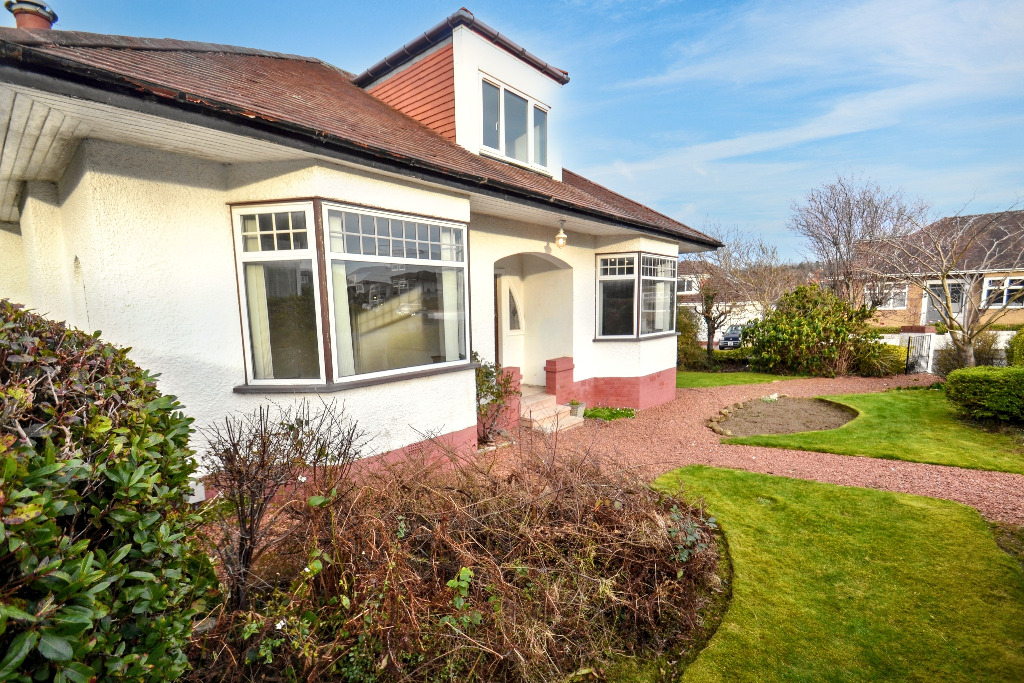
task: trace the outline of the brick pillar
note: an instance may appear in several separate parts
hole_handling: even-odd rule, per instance
[[[573,389],[573,375],[574,365],[572,357],[561,357],[547,360],[545,365],[546,379],[546,393],[556,396],[556,400],[561,403],[567,401],[571,398],[570,394]]]

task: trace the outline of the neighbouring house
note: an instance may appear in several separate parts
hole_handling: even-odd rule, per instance
[[[689,309],[696,314],[698,323],[697,332],[697,340],[706,346],[708,342],[707,324],[701,314],[704,307],[702,288],[713,281],[715,292],[711,309],[719,321],[712,339],[712,345],[717,345],[730,325],[743,325],[762,316],[762,306],[756,302],[744,300],[739,287],[729,286],[728,277],[724,274],[712,277],[716,270],[715,266],[698,258],[681,260],[678,267],[677,286],[677,307]]]
[[[944,218],[909,236],[907,240],[920,242],[920,249],[949,248],[950,239],[936,247],[926,237],[928,231],[947,232],[960,226],[974,224],[980,226],[977,239],[963,240],[962,255],[957,254],[956,265],[947,279],[951,288],[951,298],[957,314],[962,316],[966,306],[984,321],[999,315],[999,324],[1024,325],[1024,210],[998,213]],[[927,284],[941,300],[941,281],[936,273],[935,278],[919,284],[905,281],[884,281],[868,284],[865,289],[865,301],[877,307],[874,320],[880,326],[911,326],[932,325],[942,320],[932,297],[923,285]],[[926,271],[923,276],[912,272],[912,278],[919,281],[929,277]]]
[[[441,434],[456,446],[477,440],[473,352],[518,370],[524,383],[566,401],[646,408],[675,398],[675,269],[679,253],[714,249],[716,240],[561,167],[567,113],[561,105],[568,74],[533,55],[462,9],[358,75],[312,58],[217,44],[52,30],[43,3],[17,2],[19,28],[0,28],[0,295],[132,349],[137,363],[161,374],[161,388],[180,397],[199,425],[270,400],[289,401],[312,395],[340,401],[368,433],[375,453],[405,448]]]

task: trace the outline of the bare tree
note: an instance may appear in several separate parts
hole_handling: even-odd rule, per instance
[[[803,278],[799,270],[781,261],[776,247],[735,227],[725,227],[716,222],[703,227],[704,232],[721,242],[723,246],[712,252],[684,256],[683,260],[692,263],[696,284],[697,312],[704,322],[707,332],[709,362],[713,357],[713,343],[716,332],[730,320],[745,313],[761,316],[773,308],[781,296],[801,283]]]
[[[929,208],[919,200],[909,201],[900,190],[885,190],[872,181],[839,175],[836,179],[811,190],[800,204],[794,202],[788,228],[803,238],[811,255],[819,262],[823,272],[823,285],[855,306],[863,303],[865,288],[872,276],[864,246],[881,235],[904,234],[923,223]]]
[[[1001,320],[1011,309],[1024,303],[1024,220],[1024,211],[1009,210],[1001,213],[947,217],[915,230],[895,229],[886,234],[876,235],[867,249],[870,274],[879,281],[912,285],[925,292],[931,306],[949,329],[952,341],[966,367],[975,366],[974,345],[979,336]]]
[[[221,424],[215,424],[203,430],[206,446],[202,461],[208,473],[207,482],[219,495],[213,511],[221,536],[215,547],[229,582],[231,605],[237,609],[247,609],[253,566],[266,551],[276,546],[301,527],[298,523],[310,503],[324,504],[336,499],[338,486],[347,479],[349,467],[359,456],[364,436],[334,403],[314,407],[304,399],[295,406],[261,406],[254,412],[227,416]],[[326,494],[308,501],[303,495],[311,492]]]

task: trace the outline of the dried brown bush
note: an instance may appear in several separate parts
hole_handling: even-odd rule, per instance
[[[207,682],[252,680],[449,681],[556,681],[619,652],[651,657],[685,646],[700,623],[699,612],[717,587],[714,525],[700,509],[652,489],[632,471],[597,463],[585,452],[554,455],[551,450],[520,448],[495,466],[473,457],[412,458],[362,469],[355,485],[319,506],[306,508],[306,529],[272,551],[277,567],[287,566],[289,556],[303,559],[288,589],[266,596],[253,611],[220,615],[217,627],[194,643],[192,680]]]

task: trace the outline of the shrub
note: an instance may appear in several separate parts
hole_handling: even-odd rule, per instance
[[[750,350],[745,348],[723,350],[717,349],[713,351],[713,357],[716,365],[716,369],[724,371],[739,371],[747,369],[749,365]]]
[[[856,360],[855,373],[864,376],[886,376],[906,373],[908,350],[906,346],[887,344],[866,344]]]
[[[949,331],[948,327],[945,323],[941,321],[937,321],[934,325],[936,330],[936,334],[943,335],[947,334]]]
[[[879,353],[879,335],[868,326],[872,313],[868,307],[855,308],[829,291],[814,285],[800,287],[782,297],[777,307],[762,320],[752,323],[744,332],[744,341],[750,345],[750,365],[756,370],[775,373],[792,373],[827,376],[846,373],[857,368],[858,364],[872,365],[872,356]]]
[[[492,443],[501,432],[500,425],[507,409],[505,407],[513,396],[519,396],[521,392],[513,388],[513,377],[497,363],[489,363],[480,358],[477,352],[472,352],[472,360],[478,364],[476,371],[476,391],[478,422],[478,438],[481,443]]]
[[[947,377],[946,388],[947,398],[963,413],[977,420],[995,420],[1020,423],[1024,421],[1024,368],[1014,367],[1006,368],[984,367],[956,369]]]
[[[208,484],[218,493],[218,505],[213,506],[210,516],[219,533],[214,547],[229,587],[231,606],[238,609],[247,609],[253,567],[267,551],[297,529],[292,505],[275,505],[310,488],[328,490],[347,477],[347,468],[360,457],[363,438],[356,425],[348,420],[334,403],[314,407],[306,400],[295,406],[261,406],[252,413],[227,416],[224,421],[202,430],[206,440],[203,459]]]
[[[994,366],[999,360],[999,351],[997,347],[997,335],[991,331],[987,331],[980,334],[975,338],[973,346],[976,366]],[[935,351],[933,362],[933,370],[936,374],[945,377],[955,370],[965,367],[965,360],[958,349],[950,344]]]
[[[1006,360],[1008,365],[1016,367],[1024,367],[1024,334],[1017,332],[1009,341],[1006,351]]]
[[[4,299],[0,304],[0,528],[4,552],[0,557],[0,680],[123,680],[172,680],[188,667],[184,649],[191,632],[191,622],[209,585],[209,563],[188,540],[197,521],[186,504],[194,465],[187,445],[191,423],[174,397],[160,395],[153,377],[133,364],[125,350],[30,313]]]
[[[687,647],[700,620],[698,612],[717,590],[714,521],[678,498],[653,491],[630,467],[602,466],[590,453],[555,454],[522,446],[498,463],[481,459],[411,457],[354,469],[355,487],[340,487],[334,500],[306,508],[306,526],[275,549],[274,555],[301,560],[288,588],[263,594],[259,612],[222,614],[216,630],[196,640],[194,680],[467,681],[567,681],[583,667],[596,665],[611,652],[653,656],[672,647]]]
[[[1024,324],[1016,323],[1018,324],[1010,324],[996,323],[991,325],[989,329],[993,331],[1019,331],[1024,328]]]
[[[696,339],[700,328],[700,322],[696,312],[689,308],[682,307],[677,309],[677,365],[679,369],[697,370],[708,368],[706,348]]]

